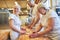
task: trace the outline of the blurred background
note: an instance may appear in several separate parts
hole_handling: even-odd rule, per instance
[[[15,4],[16,1],[21,7],[21,9],[24,14],[20,13],[20,17],[22,20],[22,21],[28,16],[27,9],[27,0],[0,0],[0,29],[8,29],[9,28],[8,25],[8,20],[9,14],[13,12],[13,7]]]
[[[8,22],[8,20],[9,14],[13,12],[13,7],[16,1],[21,7],[21,9],[23,13],[21,13],[19,14],[20,18],[22,21],[22,25],[26,25],[25,24],[30,22],[30,8],[27,3],[27,1],[31,1],[32,3],[36,0],[0,0],[0,30],[3,29],[9,29]],[[60,16],[60,7],[59,3],[60,5],[60,0],[42,0],[45,1],[46,6],[52,8],[56,11],[59,16]]]

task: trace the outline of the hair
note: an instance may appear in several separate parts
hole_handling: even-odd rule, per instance
[[[46,10],[48,9],[46,8],[44,4],[43,6],[43,3],[39,3],[37,7],[37,10],[41,8],[42,8]]]
[[[15,5],[13,6],[19,9],[19,11],[21,11],[21,7],[19,5]]]

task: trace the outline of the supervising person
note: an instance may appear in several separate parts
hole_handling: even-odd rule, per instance
[[[22,31],[21,28],[21,21],[19,17],[19,13],[21,12],[20,7],[19,5],[14,5],[13,10],[13,14],[10,14],[9,19],[9,27],[11,28],[10,35],[11,40],[17,40],[21,33],[25,33],[25,31]]]

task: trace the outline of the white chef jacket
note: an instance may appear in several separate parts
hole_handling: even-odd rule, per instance
[[[15,28],[19,30],[20,30],[21,25],[21,21],[18,16],[17,16],[14,14],[10,14],[9,18],[10,19],[8,20],[13,19],[14,23],[13,23]],[[20,33],[13,31],[12,28],[10,34],[11,40],[16,40],[18,38],[19,34]]]
[[[47,34],[47,36],[51,37],[53,40],[60,40],[60,20],[56,12],[52,10],[50,10],[45,14],[47,15],[43,15],[41,19],[40,17],[40,22],[44,27],[43,28],[45,29],[48,24],[47,25],[47,20],[50,18],[54,18],[54,21],[55,23],[52,31]],[[43,30],[43,31],[44,31],[45,30]]]

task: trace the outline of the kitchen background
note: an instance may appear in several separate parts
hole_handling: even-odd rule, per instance
[[[28,19],[32,18],[30,16],[30,8],[27,3],[27,1],[35,2],[33,1],[35,0],[0,0],[0,30],[3,29],[9,29],[8,22],[8,18],[10,13],[12,13],[12,10],[14,9],[12,9],[16,1],[21,7],[21,9],[23,13],[21,13],[19,14],[22,21],[22,25],[24,25],[28,22],[29,24],[30,20]],[[47,5],[45,6],[52,8],[56,11],[59,16],[60,16],[60,7],[59,3],[60,5],[60,0],[46,0],[45,4]]]

